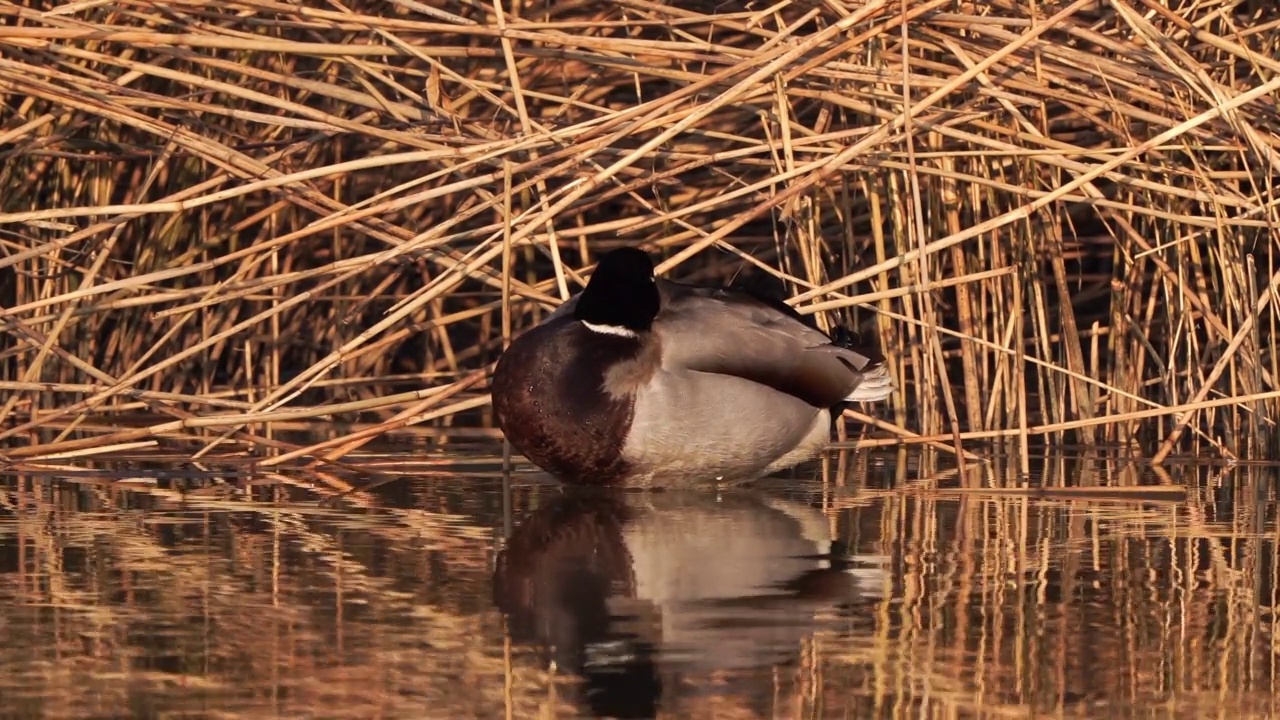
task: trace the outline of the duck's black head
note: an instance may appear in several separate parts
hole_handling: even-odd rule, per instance
[[[579,298],[574,312],[575,318],[595,332],[624,336],[631,336],[649,330],[660,308],[660,298],[653,274],[653,264],[647,254],[637,248],[620,248],[602,256],[587,286]]]

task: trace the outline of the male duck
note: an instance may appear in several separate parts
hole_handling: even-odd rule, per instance
[[[843,402],[883,400],[895,389],[882,359],[841,344],[805,322],[791,307],[734,289],[698,287],[655,278],[650,257],[636,248],[623,248],[602,256],[586,288],[513,342],[497,363],[491,392],[498,424],[514,447],[534,463],[567,483],[640,487],[685,486],[752,479],[794,465],[815,455],[829,441],[831,409]]]

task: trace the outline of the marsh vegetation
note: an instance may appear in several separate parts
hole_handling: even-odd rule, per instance
[[[1269,3],[1023,2],[780,3],[769,7],[650,2],[358,3],[329,7],[222,0],[191,5],[5,3],[0,63],[4,164],[0,172],[0,440],[10,461],[158,446],[187,457],[250,453],[275,464],[342,461],[371,437],[418,427],[487,426],[487,372],[506,341],[577,289],[602,249],[636,243],[663,255],[661,270],[681,279],[769,281],[824,325],[840,320],[881,341],[903,390],[890,409],[853,427],[869,445],[924,443],[979,451],[1001,443],[1131,444],[1161,460],[1174,451],[1253,459],[1272,453],[1277,405],[1274,304],[1276,281],[1277,14]],[[293,422],[341,421],[347,433],[311,447],[275,436]]]
[[[523,473],[505,474],[487,395],[492,366],[506,344],[581,287],[602,251],[639,244],[677,280],[756,283],[786,295],[824,328],[841,322],[880,344],[901,390],[883,409],[851,408],[833,454],[767,489],[817,512],[851,554],[884,559],[879,587],[852,605],[805,606],[814,621],[781,659],[729,673],[663,666],[663,711],[673,717],[1268,717],[1276,713],[1276,505],[1273,460],[1280,400],[1276,305],[1279,291],[1280,9],[1255,0],[934,0],[729,3],[665,0],[70,2],[0,1],[0,635],[0,714],[53,717],[150,716],[574,716],[581,686],[513,630],[516,615],[495,610],[494,567],[516,531],[549,512],[556,491]]]

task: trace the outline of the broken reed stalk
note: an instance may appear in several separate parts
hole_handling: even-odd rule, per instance
[[[1139,0],[969,3],[927,0],[718,12],[697,5],[630,2],[437,3],[430,9],[357,2],[335,11],[269,0],[217,1],[196,6],[62,6],[2,2],[0,155],[0,457],[49,457],[159,440],[195,457],[227,452],[330,461],[405,423],[488,424],[483,374],[510,340],[579,287],[602,250],[636,243],[662,255],[662,271],[701,281],[770,278],[823,327],[845,322],[878,339],[902,389],[891,407],[868,417],[869,445],[944,442],[966,455],[1008,439],[1027,456],[1030,441],[1134,444],[1146,451],[1269,457],[1280,405],[1275,351],[1276,195],[1280,10],[1247,4],[1219,7]],[[306,447],[273,439],[271,423],[314,417],[362,423],[356,434]],[[110,432],[113,419],[141,415],[146,419]]]

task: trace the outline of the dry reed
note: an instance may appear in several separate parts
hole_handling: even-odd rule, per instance
[[[1135,445],[1163,460],[1172,452],[1212,452],[1229,458],[1270,457],[1280,403],[1274,301],[1280,286],[1277,178],[1280,14],[1272,3],[1157,0],[825,2],[735,6],[700,2],[359,2],[318,7],[270,0],[0,4],[0,427],[0,456],[15,461],[93,453],[150,442],[188,457],[243,453],[334,463],[378,433],[487,423],[485,373],[510,337],[575,290],[601,250],[636,243],[663,255],[662,269],[680,277],[723,282],[744,273],[775,280],[823,324],[847,322],[880,341],[903,391],[872,425],[871,444],[927,442],[955,447],[1010,442],[1026,456],[1031,442]],[[321,444],[279,438],[280,424],[320,419],[360,424],[358,432]]]

